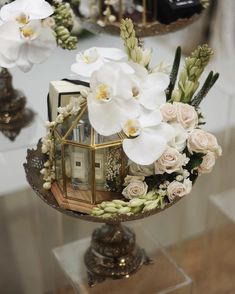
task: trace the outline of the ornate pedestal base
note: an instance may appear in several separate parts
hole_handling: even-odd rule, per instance
[[[104,281],[106,278],[117,279],[127,278],[140,269],[143,264],[148,264],[152,261],[147,256],[144,249],[139,248],[135,241],[135,235],[129,228],[119,225],[109,225],[107,224],[97,229],[93,232],[92,237],[91,245],[85,254],[84,260],[88,271],[88,283],[91,288],[98,283]]]
[[[20,132],[20,130],[31,122],[34,116],[34,112],[26,108],[25,107],[26,103],[26,99],[23,93],[19,91],[13,89],[12,84],[12,77],[10,73],[9,73],[7,69],[2,69],[0,73],[0,131],[11,140],[13,141]]]

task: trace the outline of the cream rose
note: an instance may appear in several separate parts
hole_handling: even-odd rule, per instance
[[[212,170],[215,164],[216,157],[215,156],[214,152],[209,151],[203,158],[203,160],[201,164],[198,169],[199,173],[210,173]]]
[[[213,152],[218,156],[221,156],[222,154],[222,150],[218,143],[217,139],[216,138],[213,134],[207,132],[208,144],[208,150],[212,151]]]
[[[162,174],[166,172],[166,173],[170,174],[174,172],[179,171],[183,168],[181,167],[187,164],[189,160],[186,156],[185,154],[181,154],[177,149],[170,147],[168,147],[161,157],[155,162],[155,174]]]
[[[174,102],[173,104],[176,108],[177,120],[186,130],[190,131],[194,129],[198,123],[198,115],[195,109],[195,108],[188,104],[179,102]]]
[[[129,172],[131,175],[138,176],[149,176],[154,175],[154,171],[155,169],[154,164],[146,166],[137,164],[133,162],[131,162],[129,166]]]
[[[163,116],[164,121],[168,122],[172,122],[176,120],[177,114],[177,109],[175,105],[170,103],[166,103],[162,105],[160,109]]]
[[[147,183],[139,180],[132,180],[127,187],[122,191],[122,195],[126,198],[130,200],[136,197],[145,196],[147,193],[148,188]]]
[[[215,152],[216,156],[220,156],[222,152],[221,148],[218,144],[217,140],[215,136],[203,130],[199,129],[195,129],[190,133],[187,144],[188,149],[190,153],[202,153],[207,154],[208,151]]]
[[[168,198],[171,202],[172,201],[177,197],[183,197],[191,192],[192,188],[192,183],[189,179],[185,179],[183,183],[176,181],[171,182],[168,186],[167,188],[167,192]]]

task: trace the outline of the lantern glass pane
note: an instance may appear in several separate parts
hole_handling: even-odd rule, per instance
[[[92,190],[91,167],[91,153],[90,149],[86,148],[79,147],[74,145],[66,144],[65,147],[65,159],[66,179],[67,197],[70,199],[74,199],[79,200],[90,203],[92,199]]]
[[[96,150],[95,176],[96,182],[96,191],[108,191],[116,193],[120,193],[123,189],[122,185],[124,176],[125,178],[126,162],[125,157],[122,150],[122,146],[113,146],[115,147],[101,148]]]
[[[77,115],[75,116],[76,115],[72,115],[65,118],[66,119],[62,122],[64,123],[61,123],[56,126],[56,130],[61,137],[64,137],[70,129],[71,128],[73,123],[74,123],[75,120],[76,122]],[[70,135],[68,135],[67,138],[68,139],[72,136]]]
[[[87,111],[85,111],[77,122],[74,126],[74,127],[66,138],[67,140],[72,141],[76,143],[88,145],[92,144],[91,143],[91,126],[88,119],[88,115]]]

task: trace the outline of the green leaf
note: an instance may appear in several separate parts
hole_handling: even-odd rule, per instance
[[[193,155],[191,155],[190,160],[186,167],[187,170],[190,171],[196,168],[202,163],[203,159],[203,158],[205,154],[201,153],[193,153]]]
[[[205,97],[213,86],[219,77],[219,75],[218,73],[214,74],[213,71],[211,71],[208,76],[201,89],[198,93],[193,99],[191,103],[191,105],[197,108],[198,108],[200,104]]]
[[[171,98],[172,93],[174,89],[178,74],[180,64],[181,56],[181,47],[179,47],[176,49],[175,56],[171,72],[170,77],[170,82],[168,87],[166,91],[166,94],[167,100],[168,102]]]

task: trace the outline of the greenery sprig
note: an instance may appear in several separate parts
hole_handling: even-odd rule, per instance
[[[136,36],[136,35],[133,22],[131,19],[127,18],[128,19],[122,19],[120,26],[120,35],[124,42],[124,45],[126,49],[129,59],[135,63],[137,63],[143,65],[147,68],[148,68],[150,62],[151,56],[151,50],[144,50],[142,47],[141,42]]]
[[[71,11],[71,8],[69,3],[64,3],[63,1],[53,0],[53,3],[52,3],[54,10],[53,18],[55,22],[54,31],[55,32],[58,45],[65,49],[71,50],[76,49],[77,41],[78,43],[77,37],[71,35],[71,30],[73,26],[73,19]]]
[[[164,196],[162,196],[157,193],[154,190],[149,192],[144,196],[134,198],[127,202],[122,200],[118,200],[118,199],[111,201],[107,201],[103,202],[96,207],[94,207],[91,213],[93,215],[98,217],[107,218],[113,218],[119,215],[132,215],[140,213],[145,212],[158,208],[164,208],[165,204]]]
[[[204,44],[203,46],[198,46],[198,48],[192,53],[190,57],[186,58],[185,65],[180,74],[178,85],[178,89],[173,91],[173,100],[182,102],[186,103],[190,103],[191,100],[194,94],[197,90],[199,86],[199,79],[205,68],[209,62],[212,55],[213,55],[213,50],[207,46],[209,45]]]

